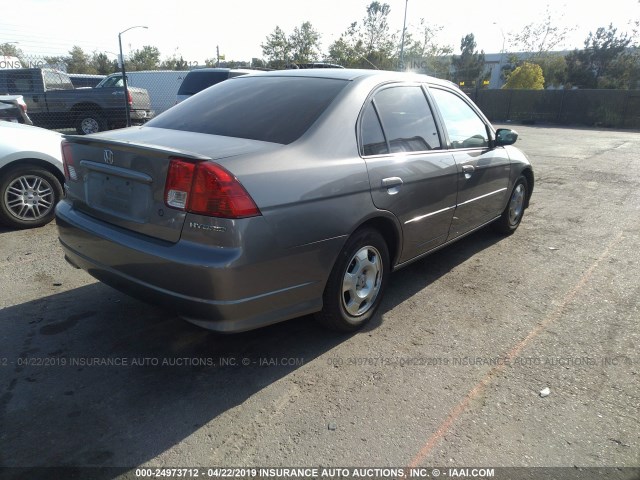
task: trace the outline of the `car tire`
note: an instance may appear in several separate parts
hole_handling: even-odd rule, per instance
[[[372,318],[381,302],[390,272],[390,262],[387,244],[381,234],[376,229],[364,228],[355,232],[349,239],[340,253],[334,265],[323,294],[323,309],[315,315],[317,320],[323,325],[334,330],[349,332],[357,330]]]
[[[54,174],[43,168],[31,165],[18,165],[5,172],[0,180],[0,222],[7,226],[22,229],[42,226],[50,222],[54,217],[56,204],[63,197],[63,188],[59,180]]]
[[[508,202],[502,214],[493,224],[494,230],[502,234],[509,235],[513,233],[519,226],[523,217],[528,195],[528,182],[525,176],[520,176],[516,181]]]
[[[94,111],[83,111],[78,114],[76,122],[76,130],[78,134],[83,135],[100,132],[107,129],[107,123],[105,117],[101,113]]]

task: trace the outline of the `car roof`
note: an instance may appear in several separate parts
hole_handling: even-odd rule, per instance
[[[293,69],[252,72],[251,76],[306,77],[321,78],[353,81],[366,78],[378,78],[382,81],[403,81],[426,82],[435,84],[458,87],[452,82],[421,74],[409,72],[399,72],[380,70],[329,68],[322,68],[320,69]]]
[[[234,68],[212,67],[207,67],[203,68],[195,68],[188,71],[188,74],[200,73],[223,72],[241,72],[252,73],[260,70],[256,70],[247,68]]]

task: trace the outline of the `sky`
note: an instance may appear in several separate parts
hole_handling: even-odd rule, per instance
[[[66,55],[73,45],[79,45],[87,52],[102,51],[115,58],[118,51],[118,33],[122,32],[123,53],[150,45],[158,47],[163,59],[175,54],[193,65],[203,65],[205,58],[215,58],[217,46],[227,60],[250,60],[254,57],[263,58],[261,44],[278,25],[288,34],[307,20],[320,32],[323,52],[355,21],[361,21],[371,0],[287,0],[208,0],[153,1],[147,0],[111,0],[101,3],[75,0],[0,0],[0,43],[13,42],[27,55],[40,56]],[[425,0],[379,0],[391,6],[390,23],[392,32],[401,32],[404,14],[407,6],[407,27],[417,26],[423,17],[431,25],[444,27],[438,38],[438,43],[451,45],[458,54],[461,37],[474,32],[478,48],[488,53],[500,53],[504,36],[517,32],[529,23],[542,21],[548,4],[556,25],[574,28],[563,49],[581,48],[588,33],[612,22],[620,31],[630,31],[630,22],[640,20],[640,2],[636,0],[608,0],[604,1],[572,0],[527,1],[517,0],[457,0],[449,2]],[[136,28],[124,32],[128,27],[145,25],[148,29]]]

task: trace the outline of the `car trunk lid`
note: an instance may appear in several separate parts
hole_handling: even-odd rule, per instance
[[[167,206],[165,189],[167,176],[172,159],[181,159],[187,162],[207,162],[254,152],[271,147],[264,142],[186,132],[175,132],[170,130],[147,128],[139,128],[88,136],[66,136],[65,154],[67,175],[67,197],[76,210],[121,228],[169,242],[178,242],[187,212]],[[134,136],[135,142],[129,139]]]

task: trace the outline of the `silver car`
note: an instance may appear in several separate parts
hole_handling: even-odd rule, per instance
[[[17,123],[0,121],[0,224],[13,228],[30,228],[43,226],[53,220],[55,204],[63,197],[64,179],[60,145],[62,134],[37,127]]]
[[[68,136],[62,146],[68,193],[56,210],[60,239],[68,261],[102,281],[133,296],[170,307],[188,321],[216,331],[238,332],[313,313],[324,324],[338,330],[355,330],[368,321],[379,306],[391,271],[402,267],[486,225],[508,235],[518,228],[534,187],[533,169],[524,154],[512,146],[518,135],[510,129],[495,130],[472,102],[454,84],[425,76],[391,72],[329,69],[264,72],[233,78],[201,92],[142,126],[81,137]]]

